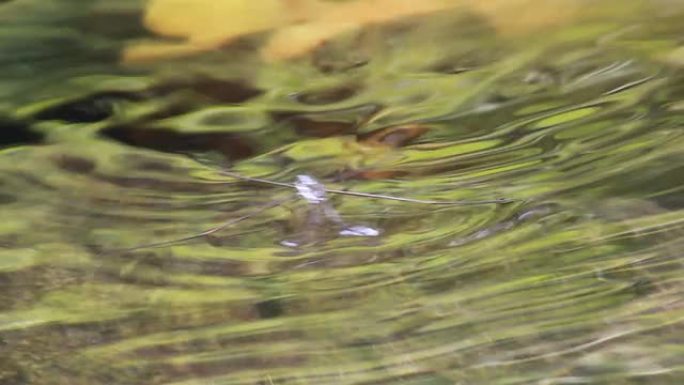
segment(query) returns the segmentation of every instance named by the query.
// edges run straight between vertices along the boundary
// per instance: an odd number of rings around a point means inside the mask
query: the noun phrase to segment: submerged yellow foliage
[[[270,38],[261,50],[262,56],[268,60],[282,60],[304,55],[336,35],[370,25],[385,23],[411,16],[421,15],[448,9],[481,13],[503,34],[527,32],[544,26],[560,24],[572,19],[580,5],[580,0],[348,0],[344,1],[312,0],[150,0],[146,11],[145,24],[148,29],[159,35],[184,39],[179,43],[157,42],[140,43],[127,48],[124,53],[124,61],[131,62],[187,55],[219,48],[242,36],[258,32],[272,31]]]

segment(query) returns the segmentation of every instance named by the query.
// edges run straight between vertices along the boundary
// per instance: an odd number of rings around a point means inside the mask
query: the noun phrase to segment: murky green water
[[[668,1],[653,1],[653,10],[616,19],[579,22],[550,33],[517,38],[499,37],[483,20],[469,16],[424,17],[341,37],[301,60],[262,65],[255,54],[259,35],[218,51],[176,60],[129,66],[118,65],[117,54],[127,41],[143,35],[138,2],[12,1],[0,3],[0,206],[0,384],[223,384],[680,384],[684,379],[684,194],[684,96],[681,41],[684,16]],[[222,170],[291,184],[299,174],[312,175],[330,188],[434,201],[512,199],[509,204],[435,205],[336,195],[329,200],[344,222],[380,231],[378,236],[343,236],[333,222],[312,221],[311,207],[289,188],[253,183],[222,174]],[[134,248],[139,245],[188,237],[242,216],[250,217],[207,236],[164,247]]]

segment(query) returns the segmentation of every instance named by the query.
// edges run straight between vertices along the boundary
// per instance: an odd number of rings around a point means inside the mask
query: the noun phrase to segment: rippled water
[[[365,34],[334,40],[304,59],[274,64],[259,63],[250,40],[213,53],[131,67],[118,65],[116,54],[125,40],[143,33],[137,7],[95,8],[89,16],[63,0],[60,11],[19,0],[0,5],[0,20],[16,20],[0,27],[0,123],[3,145],[0,155],[0,289],[0,384],[423,384],[680,384],[684,378],[684,264],[684,172],[684,97],[681,44],[682,18],[674,9],[615,20],[580,23],[543,36],[500,38],[477,18],[426,17],[368,29]],[[329,188],[433,201],[511,199],[509,203],[472,205],[425,204],[333,194],[329,200],[344,222],[380,231],[378,236],[343,236],[335,224],[312,214],[312,205],[296,197],[292,188],[245,181],[222,171],[291,184],[297,175],[312,175]],[[190,237],[244,215],[246,219],[209,235],[158,247],[137,246]]]

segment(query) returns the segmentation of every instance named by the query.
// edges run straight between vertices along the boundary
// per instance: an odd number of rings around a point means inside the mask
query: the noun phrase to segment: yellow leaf
[[[574,18],[584,1],[579,0],[427,0],[351,0],[340,2],[319,0],[151,0],[146,11],[145,26],[158,35],[185,39],[180,43],[139,43],[127,48],[124,53],[124,61],[129,62],[187,55],[219,48],[242,36],[258,32],[274,31],[273,35],[262,50],[263,57],[268,60],[280,60],[301,56],[310,52],[326,41],[339,34],[373,24],[386,23],[411,16],[426,14],[448,9],[460,8],[464,11],[481,13],[496,29],[505,34],[514,34],[565,23]]]

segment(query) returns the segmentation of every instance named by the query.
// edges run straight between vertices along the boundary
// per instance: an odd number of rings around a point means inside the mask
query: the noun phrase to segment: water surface
[[[135,1],[87,6],[64,0],[40,4],[18,0],[0,4],[0,32],[0,126],[3,146],[0,152],[0,384],[228,384],[681,384],[683,367],[684,133],[682,14],[669,2],[654,0],[652,9],[618,17],[580,20],[543,33],[504,35],[480,15],[446,12],[368,28],[336,37],[312,53],[293,60],[264,64],[258,53],[263,37],[260,33],[206,53],[134,65],[120,63],[120,53],[129,42],[148,34],[140,23],[141,5]],[[377,236],[343,236],[333,222],[311,216],[310,205],[289,188],[249,182],[226,175],[224,171],[291,184],[299,174],[311,175],[330,188],[433,201],[512,199],[510,203],[442,206],[331,194],[330,202],[344,222],[380,231]],[[162,247],[135,247],[192,236],[244,215],[249,218],[210,235]]]

